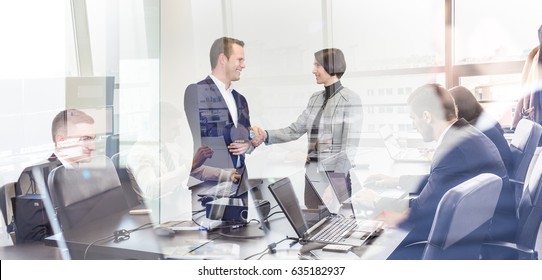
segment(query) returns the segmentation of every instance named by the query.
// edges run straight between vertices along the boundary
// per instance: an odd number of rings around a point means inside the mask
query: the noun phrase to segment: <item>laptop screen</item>
[[[303,235],[309,228],[305,220],[302,210],[300,206],[291,182],[289,178],[284,178],[270,185],[269,184],[269,189],[282,210],[294,229],[298,237],[303,237]]]
[[[347,182],[346,174],[342,173],[330,172],[325,172],[328,177],[330,181],[332,187],[334,191],[337,196],[339,203],[343,203],[351,197]]]
[[[379,129],[379,131],[380,135],[384,142],[384,144],[389,153],[391,157],[393,157],[400,153],[401,147],[398,140],[397,139],[394,135],[393,132],[389,126],[384,126]]]
[[[308,229],[321,220],[331,215],[329,210],[319,196],[308,178],[305,176],[306,187],[305,192],[313,192],[309,195],[318,199],[317,208],[312,208],[302,209],[295,193],[294,188],[289,178],[284,178],[269,186],[269,188],[274,197],[299,237],[304,237],[304,234]]]
[[[344,152],[340,152],[335,155],[327,158],[321,161],[321,168],[323,172],[325,172],[327,178],[334,193],[335,193],[338,206],[340,209],[340,205],[350,198],[351,194],[351,182],[349,182],[348,174],[350,169],[338,169],[333,167],[339,162],[347,162],[348,158]],[[328,208],[333,209],[333,208],[328,205]]]
[[[250,186],[248,184],[247,176],[245,167],[243,167],[237,170],[238,174],[240,171],[240,177],[238,182],[236,183],[231,182],[234,184],[234,188],[236,184],[237,186],[237,190],[235,196],[236,197],[240,196],[245,193],[250,189]]]

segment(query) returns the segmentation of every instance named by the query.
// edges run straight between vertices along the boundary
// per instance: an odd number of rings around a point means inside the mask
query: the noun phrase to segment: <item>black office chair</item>
[[[121,183],[122,188],[127,202],[130,207],[134,207],[144,202],[144,199],[141,195],[141,191],[134,177],[131,173],[131,171],[127,168],[125,163],[126,159],[126,155],[124,154],[116,153],[110,158],[114,164]]]
[[[499,196],[502,186],[502,182],[501,178],[493,174],[485,173],[477,176],[449,190],[443,197],[438,206],[429,236],[427,241],[417,242],[407,246],[418,246],[425,243],[425,248],[421,259],[480,259],[481,247],[487,236],[489,231],[489,226],[493,218]]]
[[[107,157],[103,156],[93,157],[92,164],[87,167],[83,167],[75,169],[68,169],[61,165],[50,172],[48,182],[51,198],[57,217],[61,224],[62,230],[73,228],[79,225],[86,224],[110,214],[125,210],[129,208],[124,196],[123,190],[115,168],[111,160]]]
[[[510,181],[515,188],[515,195],[516,207],[522,195],[525,180],[529,165],[537,147],[542,135],[542,126],[535,122],[525,119],[521,119],[516,128],[510,144],[510,148],[512,153],[513,162],[512,167],[513,172],[509,175]]]
[[[484,243],[483,248],[482,255],[484,259],[521,259],[534,260],[538,259],[538,253],[535,249],[538,234],[542,220],[542,156],[538,156],[531,164],[531,173],[525,186],[516,212],[518,216],[518,225],[514,243],[508,242],[498,242]]]

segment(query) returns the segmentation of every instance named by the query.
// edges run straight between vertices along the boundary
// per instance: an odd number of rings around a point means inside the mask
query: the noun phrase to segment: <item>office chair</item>
[[[51,171],[48,177],[48,182],[50,194],[54,209],[63,231],[83,224],[87,224],[95,220],[129,208],[127,203],[115,168],[111,160],[103,155],[97,157],[93,157],[92,162],[88,167],[82,167],[75,169],[68,169],[63,166],[60,166]]]
[[[15,182],[10,182],[0,186],[0,209],[4,220],[4,224],[6,228],[7,233],[13,232],[12,218],[13,214],[11,205],[11,198],[15,196]]]
[[[502,179],[494,174],[484,173],[466,181],[448,191],[443,197],[439,203],[429,236],[427,241],[417,242],[406,246],[412,246],[425,244],[422,259],[479,259],[482,245],[486,238],[489,231],[489,226],[492,221],[502,186]]]
[[[112,135],[108,135],[106,139],[106,155],[111,158],[114,157],[112,156],[119,153],[120,139],[120,135],[118,134],[110,134]]]
[[[130,207],[134,207],[141,204],[143,202],[143,198],[140,194],[142,193],[134,177],[131,172],[126,166],[125,162],[126,156],[125,154],[115,153],[111,158],[111,159],[115,166],[120,182],[127,202]]]
[[[532,164],[532,168],[530,168],[532,172],[525,186],[519,203],[517,207],[518,225],[515,237],[515,242],[498,242],[484,243],[482,253],[483,259],[521,259],[534,260],[538,259],[538,253],[535,249],[537,239],[537,235],[542,221],[542,157],[539,156]]]
[[[510,181],[515,190],[515,195],[516,207],[522,195],[525,180],[529,165],[537,147],[542,135],[542,126],[535,122],[525,119],[521,119],[516,128],[510,144],[510,148],[512,153],[513,166],[511,174],[509,174]]]

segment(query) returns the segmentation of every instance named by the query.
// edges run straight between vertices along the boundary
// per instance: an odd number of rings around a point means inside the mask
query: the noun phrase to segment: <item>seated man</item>
[[[456,107],[453,98],[445,88],[436,84],[429,84],[416,89],[408,99],[410,114],[414,126],[422,136],[424,141],[430,141],[437,140],[437,144],[429,173],[418,197],[410,200],[410,208],[402,213],[387,211],[382,212],[377,219],[384,220],[389,226],[397,226],[411,231],[390,257],[390,259],[419,259],[423,252],[423,246],[404,247],[414,242],[427,240],[438,205],[442,197],[447,191],[465,181],[482,173],[491,173],[495,174],[503,179],[503,186],[496,212],[501,218],[494,220],[491,230],[492,238],[503,239],[514,235],[516,223],[513,213],[514,205],[514,192],[509,186],[507,171],[495,145],[486,136],[463,119],[458,120]],[[379,175],[368,179],[373,180],[380,186],[391,185],[397,186],[403,183],[405,178],[395,178]]]
[[[62,165],[68,168],[75,168],[79,166],[79,163],[90,162],[92,154],[96,148],[94,142],[95,138],[94,119],[86,113],[76,109],[69,109],[59,112],[52,121],[52,138],[55,145],[55,151],[47,160],[28,167],[23,171],[17,183],[17,194],[37,193],[41,192],[36,188],[31,172],[33,167],[39,167],[43,172],[44,180],[47,185],[47,176],[50,171],[56,167]]]
[[[58,113],[53,120],[52,125],[52,138],[55,144],[55,151],[46,161],[35,164],[24,169],[21,174],[15,186],[15,194],[19,195],[43,193],[50,191],[38,188],[37,180],[43,180],[47,189],[47,181],[49,172],[61,165],[67,168],[77,168],[81,162],[90,162],[92,153],[95,149],[94,138],[95,140],[94,121],[92,117],[81,111],[76,109],[68,109]],[[52,232],[49,222],[43,219],[42,215],[39,215],[40,219],[25,219],[25,217],[31,217],[26,213],[21,213],[15,218],[18,243],[24,242],[27,240],[40,240],[53,233]],[[40,170],[43,178],[35,178],[35,168]],[[21,197],[21,204],[25,198]],[[23,211],[20,207],[18,211]],[[7,207],[8,210],[13,207]]]
[[[69,109],[61,112],[54,118],[52,128],[53,140],[55,144],[55,152],[50,158],[56,157],[66,168],[77,168],[79,163],[91,161],[92,152],[96,149],[94,141],[96,137],[94,126],[94,119],[82,111],[75,109]]]

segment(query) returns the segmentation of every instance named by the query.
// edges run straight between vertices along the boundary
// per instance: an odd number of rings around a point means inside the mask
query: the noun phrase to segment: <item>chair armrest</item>
[[[537,252],[533,249],[517,245],[517,244],[509,242],[486,242],[482,244],[482,259],[508,259],[531,260],[537,260],[538,256]]]
[[[524,183],[525,182],[521,181],[513,179],[511,179],[510,177],[509,182],[517,187],[520,186],[518,187],[523,187]]]
[[[411,243],[405,246],[406,247],[422,246],[424,246],[429,242],[427,241],[420,241],[412,243]]]

